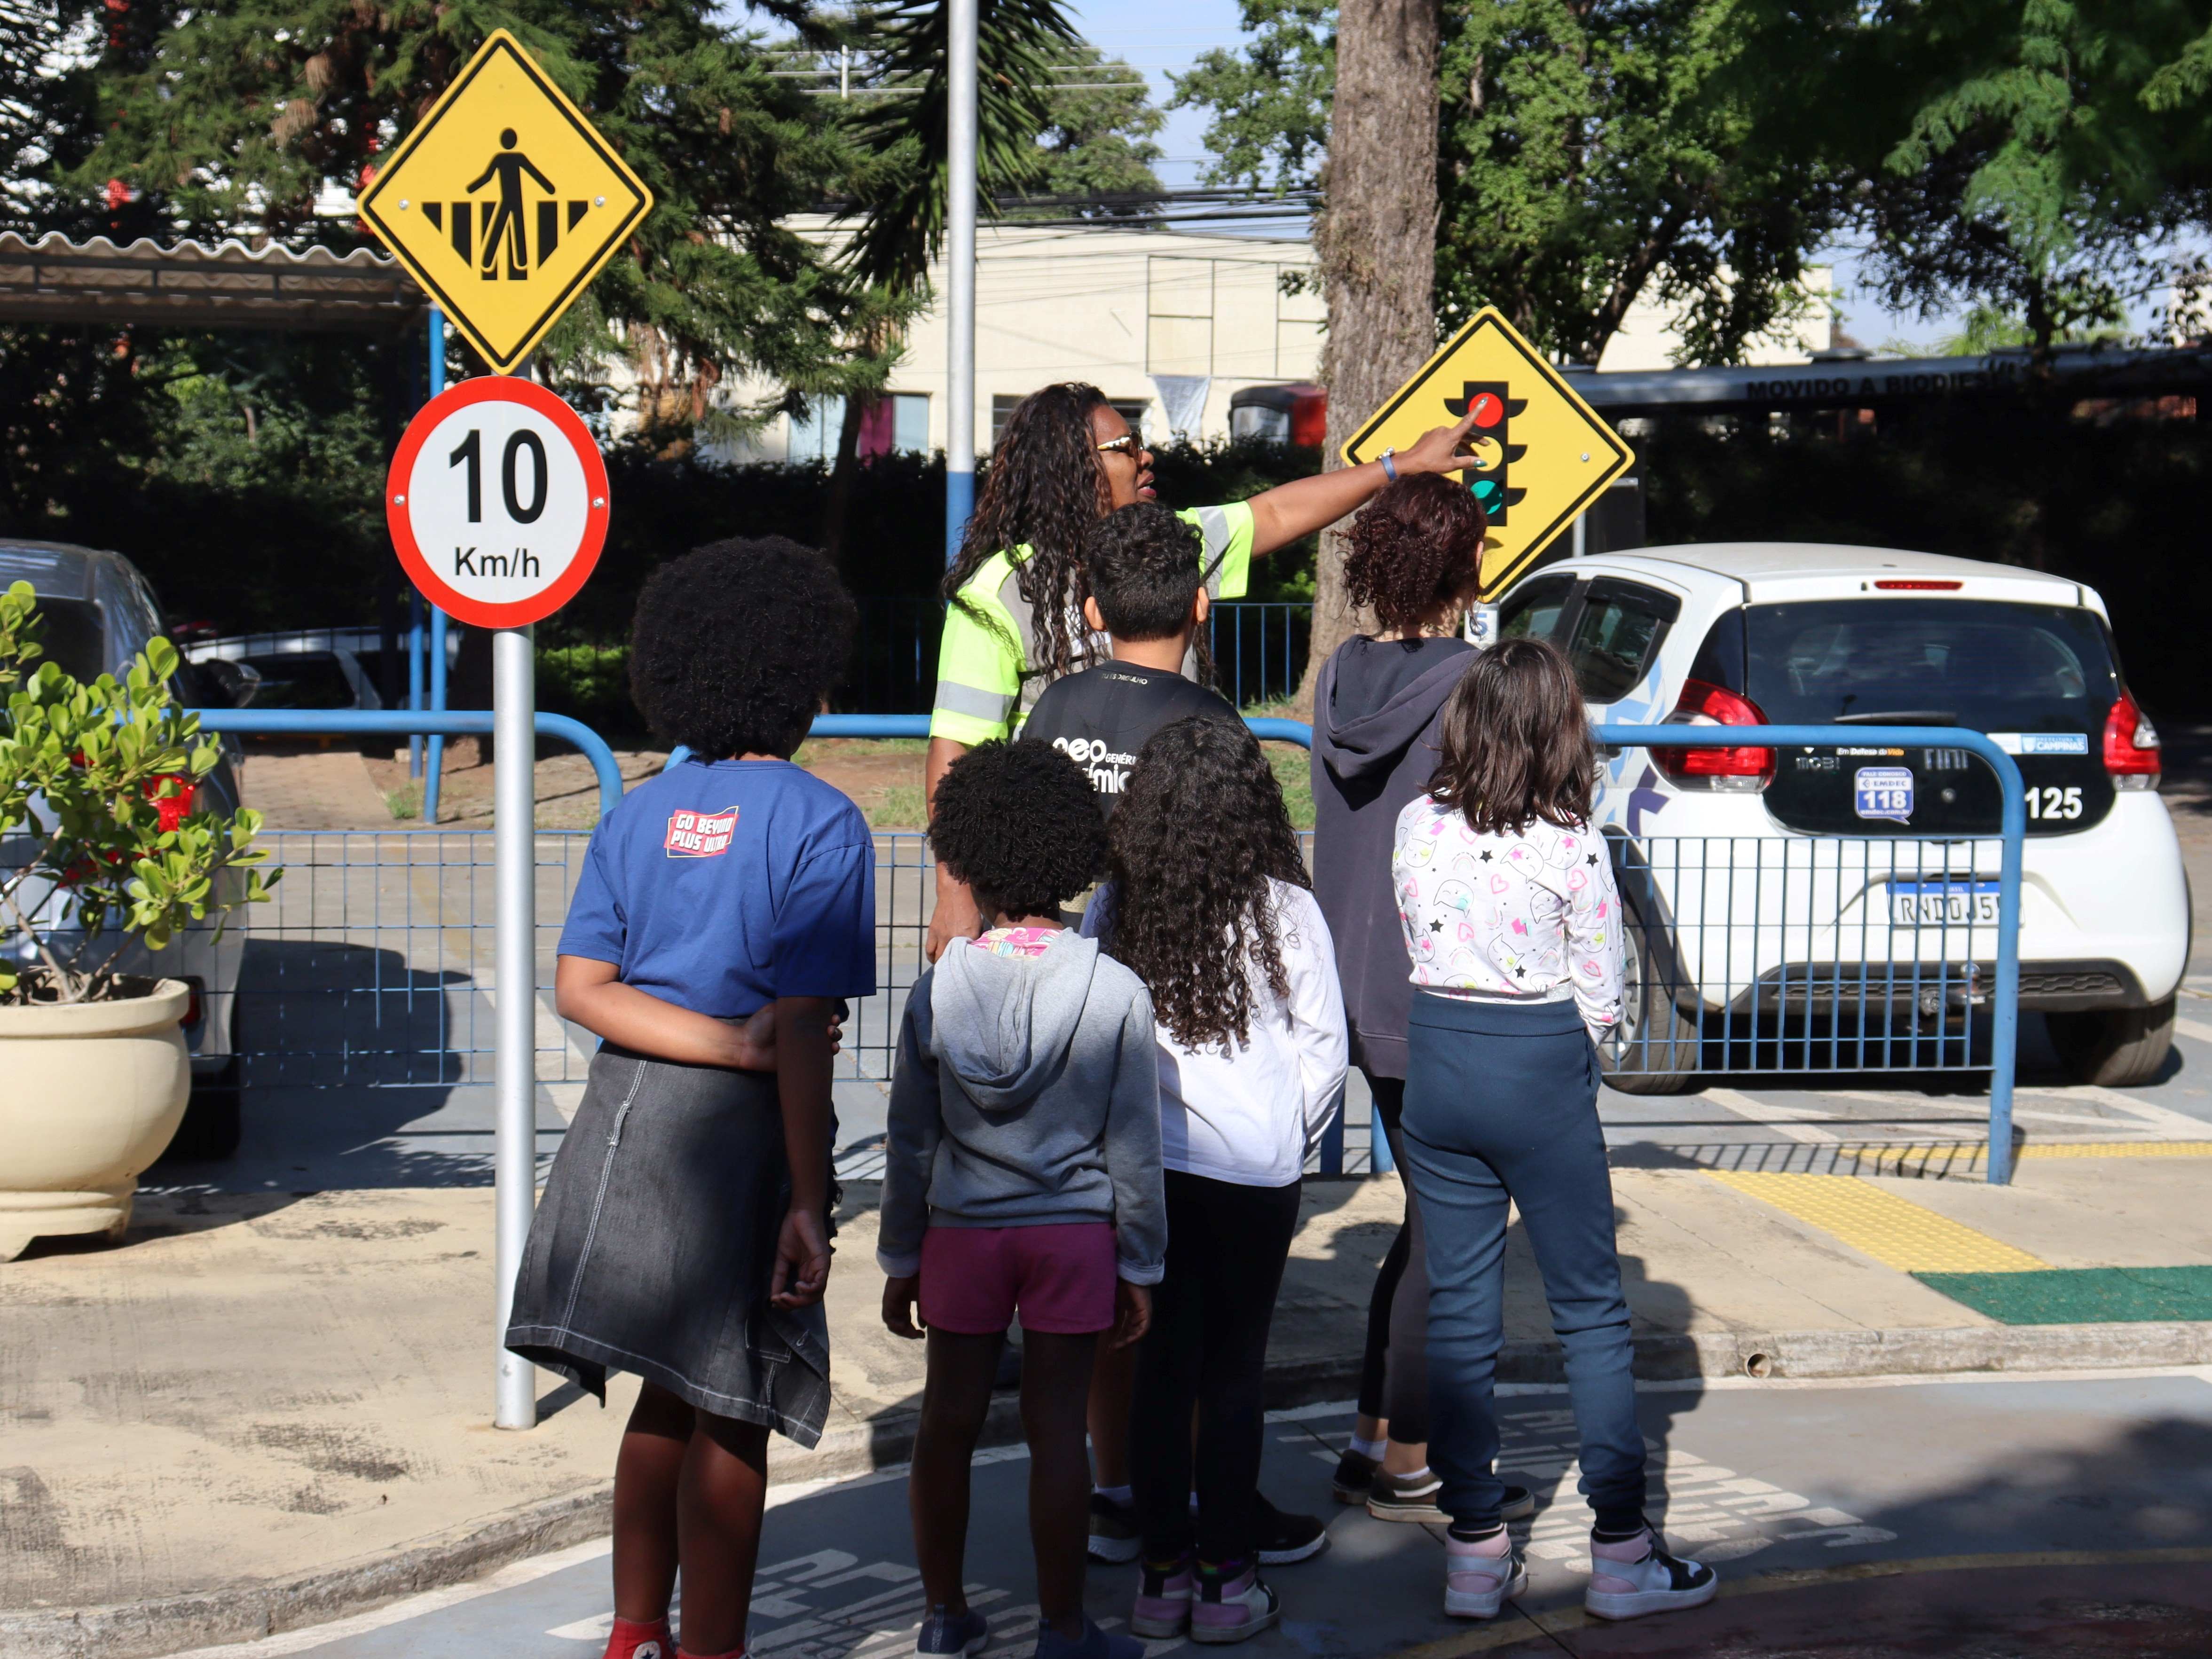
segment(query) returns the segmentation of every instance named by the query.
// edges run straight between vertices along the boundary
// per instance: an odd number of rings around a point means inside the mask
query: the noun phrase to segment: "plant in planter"
[[[197,808],[195,788],[219,762],[219,748],[178,705],[169,688],[179,659],[168,641],[155,639],[124,674],[80,683],[43,656],[34,594],[20,581],[0,598],[0,1261],[12,1260],[34,1237],[94,1231],[119,1237],[128,1224],[137,1179],[174,1134],[190,1091],[188,1054],[181,1026],[191,994],[183,981],[118,972],[134,941],[158,952],[189,927],[265,898],[277,874],[255,842],[261,816],[243,809],[228,819]]]

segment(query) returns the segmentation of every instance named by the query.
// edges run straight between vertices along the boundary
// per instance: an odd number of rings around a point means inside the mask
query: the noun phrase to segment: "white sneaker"
[[[1656,1613],[1692,1608],[1711,1601],[1717,1591],[1717,1576],[1710,1567],[1669,1555],[1658,1534],[1647,1526],[1641,1536],[1623,1542],[1601,1543],[1592,1538],[1592,1576],[1585,1597],[1585,1608],[1592,1616],[1613,1620],[1630,1620]]]
[[[1444,1611],[1450,1617],[1486,1620],[1496,1617],[1506,1601],[1525,1590],[1528,1577],[1520,1556],[1509,1538],[1502,1531],[1495,1539],[1472,1542],[1448,1536]],[[1503,1553],[1488,1553],[1500,1540],[1505,1545]]]

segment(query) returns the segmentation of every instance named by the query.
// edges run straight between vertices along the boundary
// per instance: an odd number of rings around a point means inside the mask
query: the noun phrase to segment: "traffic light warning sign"
[[[653,204],[651,192],[507,31],[496,30],[359,197],[358,211],[496,372],[507,374],[523,360],[609,259]]]
[[[1485,307],[1449,342],[1343,447],[1345,461],[1352,465],[1376,459],[1386,447],[1405,448],[1428,429],[1474,416],[1469,465],[1458,474],[1485,508],[1489,527],[1485,556],[1485,591],[1492,595],[1516,579],[1634,459],[1632,453],[1559,374],[1494,308]]]

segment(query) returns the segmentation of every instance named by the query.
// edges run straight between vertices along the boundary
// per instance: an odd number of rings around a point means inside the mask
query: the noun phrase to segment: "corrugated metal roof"
[[[211,246],[189,240],[166,246],[145,238],[120,247],[105,236],[75,243],[58,232],[32,240],[13,232],[0,232],[0,320],[111,323],[142,322],[191,327],[228,326],[329,331],[379,331],[403,327],[420,315],[426,298],[393,258],[365,249],[342,255],[319,246],[301,251],[270,245],[255,249],[234,240]]]

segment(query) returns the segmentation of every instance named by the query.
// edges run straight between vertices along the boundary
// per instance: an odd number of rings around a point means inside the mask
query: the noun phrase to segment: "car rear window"
[[[91,681],[115,666],[107,659],[102,616],[98,605],[87,600],[41,597],[37,602],[37,613],[44,619],[43,659],[53,661],[78,682]]]
[[[337,659],[330,653],[287,653],[250,657],[244,660],[263,675],[263,683],[255,699],[255,707],[264,708],[344,709],[354,708],[356,697]]]
[[[2101,620],[2087,609],[1964,599],[1869,599],[1753,605],[1744,612],[1746,692],[1773,724],[1883,723],[1953,725],[1985,731],[2098,731],[2119,690],[2117,670]]]

